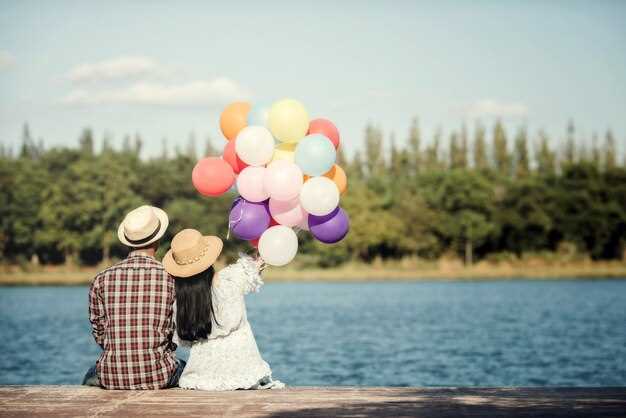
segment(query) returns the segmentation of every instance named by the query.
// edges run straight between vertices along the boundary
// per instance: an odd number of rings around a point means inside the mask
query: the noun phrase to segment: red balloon
[[[340,141],[340,135],[338,130],[334,124],[330,121],[326,119],[322,118],[318,118],[310,121],[309,129],[307,135],[314,134],[321,134],[325,136],[331,140],[336,149],[339,147]]]
[[[260,238],[255,238],[257,239],[249,240],[248,242],[252,247],[257,248],[258,248],[258,246]]]
[[[228,141],[224,148],[223,154],[223,158],[232,168],[235,174],[238,174],[245,168],[249,166],[239,158],[236,153],[235,149],[236,139],[232,140]]]
[[[198,161],[192,172],[192,183],[199,193],[206,196],[218,196],[223,194],[231,188],[235,180],[235,175],[231,166],[225,161],[218,157],[207,157]]]

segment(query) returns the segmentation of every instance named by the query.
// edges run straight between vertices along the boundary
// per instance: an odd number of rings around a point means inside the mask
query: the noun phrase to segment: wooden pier
[[[281,418],[304,417],[432,417],[615,417],[626,417],[626,388],[435,388],[303,387],[264,391],[209,392],[176,389],[155,391],[113,391],[77,386],[0,386],[0,417],[43,416],[61,416],[118,417],[135,416],[158,417],[172,416],[185,417],[262,417]]]

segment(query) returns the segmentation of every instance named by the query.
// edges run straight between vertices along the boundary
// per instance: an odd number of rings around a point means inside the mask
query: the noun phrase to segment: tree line
[[[392,133],[387,138],[381,128],[370,124],[365,128],[363,147],[349,156],[340,151],[337,162],[347,171],[349,184],[341,203],[351,219],[351,229],[345,240],[336,245],[323,245],[301,231],[299,265],[329,267],[353,260],[398,259],[406,257],[433,259],[452,254],[470,264],[478,259],[503,255],[521,257],[529,253],[552,253],[565,246],[594,259],[623,259],[626,239],[626,169],[617,154],[614,136],[609,130],[603,137],[580,140],[571,121],[562,137],[552,141],[543,131],[531,139],[524,125],[511,135],[499,120],[488,129],[478,122],[471,132],[464,126],[445,135],[439,129],[429,141],[423,141],[415,118],[401,147]],[[227,217],[234,193],[217,198],[204,198],[194,190],[189,176],[198,157],[194,138],[190,138],[189,147],[169,152],[166,142],[159,157],[141,158],[143,138],[126,136],[121,147],[115,148],[105,136],[97,151],[92,130],[84,129],[76,147],[45,147],[42,141],[34,141],[26,124],[18,151],[0,147],[0,261],[7,263],[81,264],[90,265],[125,256],[116,236],[117,226],[127,211],[145,202],[164,208],[172,221],[163,248],[178,230],[189,227],[226,238],[228,226]],[[225,244],[226,255],[232,257],[250,246],[231,237]],[[203,155],[218,155],[222,152],[208,139]]]

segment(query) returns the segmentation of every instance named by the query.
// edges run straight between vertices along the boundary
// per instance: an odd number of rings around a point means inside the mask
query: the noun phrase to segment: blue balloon
[[[311,176],[321,176],[331,169],[336,160],[336,150],[330,139],[320,134],[313,134],[305,137],[298,143],[295,152],[295,162],[300,167],[304,174]]]
[[[271,107],[271,104],[261,103],[256,105],[252,106],[248,114],[247,120],[248,126],[262,126],[267,127],[267,123],[269,111]]]

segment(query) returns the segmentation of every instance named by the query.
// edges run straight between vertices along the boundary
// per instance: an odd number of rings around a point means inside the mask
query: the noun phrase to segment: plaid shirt
[[[176,346],[172,341],[174,330],[172,315],[175,296],[174,280],[164,269],[161,263],[148,256],[131,253],[128,258],[98,274],[93,281],[90,291],[89,315],[95,341],[104,349],[97,362],[97,371],[102,385],[108,389],[156,389],[165,387],[177,367],[174,352]]]

